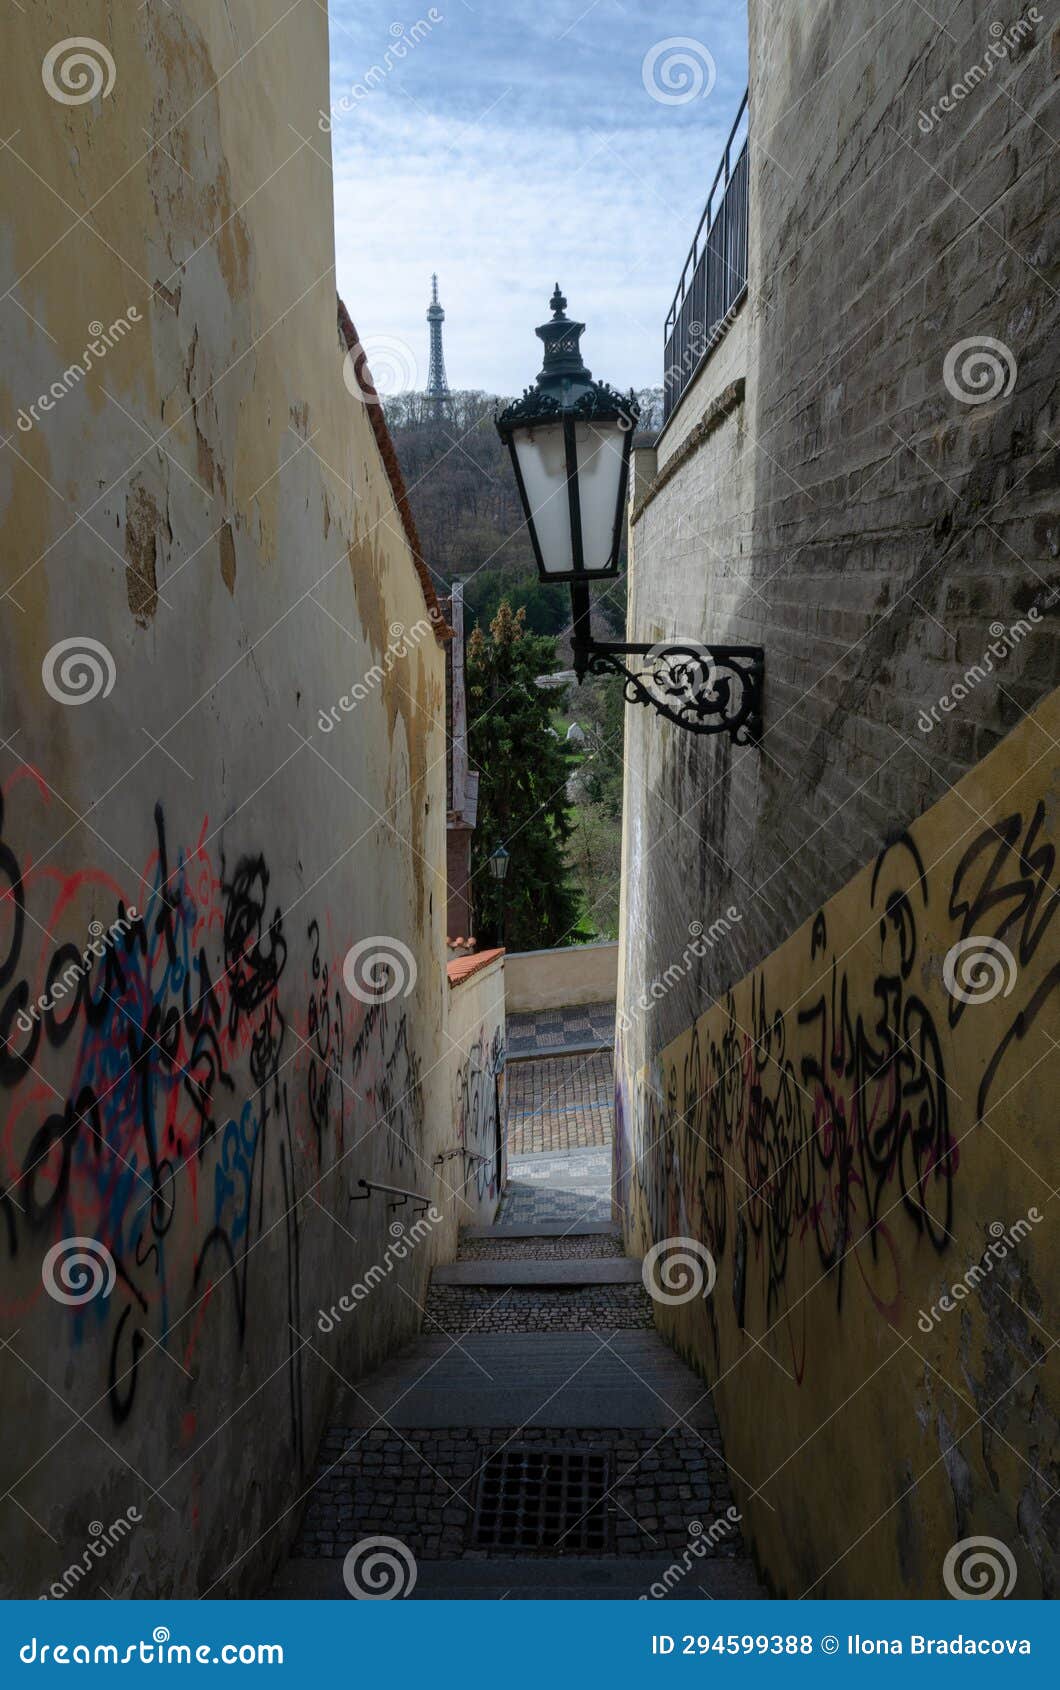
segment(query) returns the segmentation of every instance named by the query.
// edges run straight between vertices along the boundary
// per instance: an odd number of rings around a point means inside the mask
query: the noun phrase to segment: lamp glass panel
[[[626,447],[626,432],[616,422],[578,423],[575,430],[577,455],[580,510],[584,567],[586,573],[605,571],[612,567],[612,552],[616,514]]]
[[[573,568],[563,423],[558,422],[514,430],[513,440],[531,517],[536,533],[543,569],[546,574],[568,574]]]

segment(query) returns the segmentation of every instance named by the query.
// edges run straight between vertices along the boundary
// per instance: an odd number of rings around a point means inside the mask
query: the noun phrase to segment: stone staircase
[[[295,1550],[273,1588],[274,1597],[345,1598],[344,1560],[355,1543],[398,1562],[398,1582],[415,1599],[517,1598],[758,1597],[764,1595],[744,1548],[709,1392],[654,1330],[651,1299],[609,1220],[570,1220],[571,1180],[562,1180],[551,1220],[547,1192],[535,1191],[534,1220],[506,1224],[503,1217],[527,1212],[508,1192],[498,1225],[463,1232],[457,1261],[433,1272],[421,1338],[337,1401]]]

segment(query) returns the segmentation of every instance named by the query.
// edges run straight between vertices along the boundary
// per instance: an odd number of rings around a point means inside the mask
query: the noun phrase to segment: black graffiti
[[[470,1048],[458,1071],[459,1094],[457,1123],[460,1146],[469,1154],[465,1159],[464,1190],[474,1180],[479,1201],[498,1193],[503,1153],[503,1119],[502,1088],[506,1054],[501,1029],[498,1025],[490,1042],[482,1031]]]

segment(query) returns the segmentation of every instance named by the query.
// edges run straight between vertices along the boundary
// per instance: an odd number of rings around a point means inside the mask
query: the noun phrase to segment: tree
[[[586,735],[571,790],[575,801],[570,816],[571,832],[566,851],[571,882],[578,892],[580,925],[599,941],[618,937],[621,864],[621,825],[623,782],[624,698],[622,685],[613,677],[588,678],[574,690],[569,709]]]
[[[543,948],[577,941],[585,936],[576,931],[577,898],[566,883],[565,848],[571,833],[565,792],[570,764],[565,746],[550,730],[551,694],[535,685],[535,678],[555,668],[555,640],[527,632],[525,610],[514,611],[506,600],[501,602],[487,635],[479,626],[468,640],[466,656],[469,758],[480,775],[477,827],[472,840],[472,888],[476,934],[481,944],[506,944],[513,950]],[[502,842],[510,853],[507,878],[499,883],[491,875],[488,858]]]

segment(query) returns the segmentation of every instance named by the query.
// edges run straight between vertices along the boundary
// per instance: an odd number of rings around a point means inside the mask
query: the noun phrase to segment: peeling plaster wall
[[[746,1537],[776,1595],[845,1598],[944,1597],[943,1560],[953,1542],[980,1534],[1000,1540],[1014,1556],[1017,1598],[1056,1597],[1060,1583],[1057,1513],[1047,1505],[1060,1479],[1060,1393],[1047,1301],[1058,1279],[1054,1071],[1060,1021],[1057,952],[1060,694],[1056,692],[992,754],[886,848],[779,949],[632,1077],[623,1073],[616,1115],[616,1171],[629,1251],[639,1255],[666,1238],[714,1259],[715,1284],[700,1254],[698,1283],[664,1276],[679,1252],[663,1248],[656,1274],[658,1325],[711,1384]],[[972,949],[955,976],[971,1000],[950,995],[942,960],[963,939]]]
[[[86,104],[50,98],[40,67],[49,48],[69,33],[69,8],[14,9],[6,20],[4,287],[17,292],[0,307],[4,587],[1,609],[0,1084],[3,1095],[4,1594],[44,1594],[104,1526],[133,1506],[144,1523],[92,1565],[76,1594],[249,1595],[264,1589],[295,1525],[317,1438],[337,1380],[353,1379],[414,1332],[431,1261],[453,1254],[459,1206],[446,1169],[433,1166],[452,1134],[449,1048],[445,1041],[444,655],[433,633],[410,641],[387,675],[325,734],[317,723],[427,611],[366,407],[345,384],[337,334],[329,139],[316,126],[328,103],[327,14],[281,0],[189,0],[182,8],[80,6],[76,26],[114,59],[114,85]],[[361,1177],[429,1193],[445,1217],[335,1333],[322,1340],[313,1320],[382,1258],[395,1220],[382,1197],[354,1203]],[[342,983],[350,946],[380,935],[404,948],[405,993],[368,1006]],[[83,1236],[114,1284],[90,1300],[64,1303],[47,1293],[48,1250]],[[59,641],[97,642],[78,675],[63,672]],[[63,379],[93,340],[90,370]],[[53,1008],[18,1021],[47,989]]]

